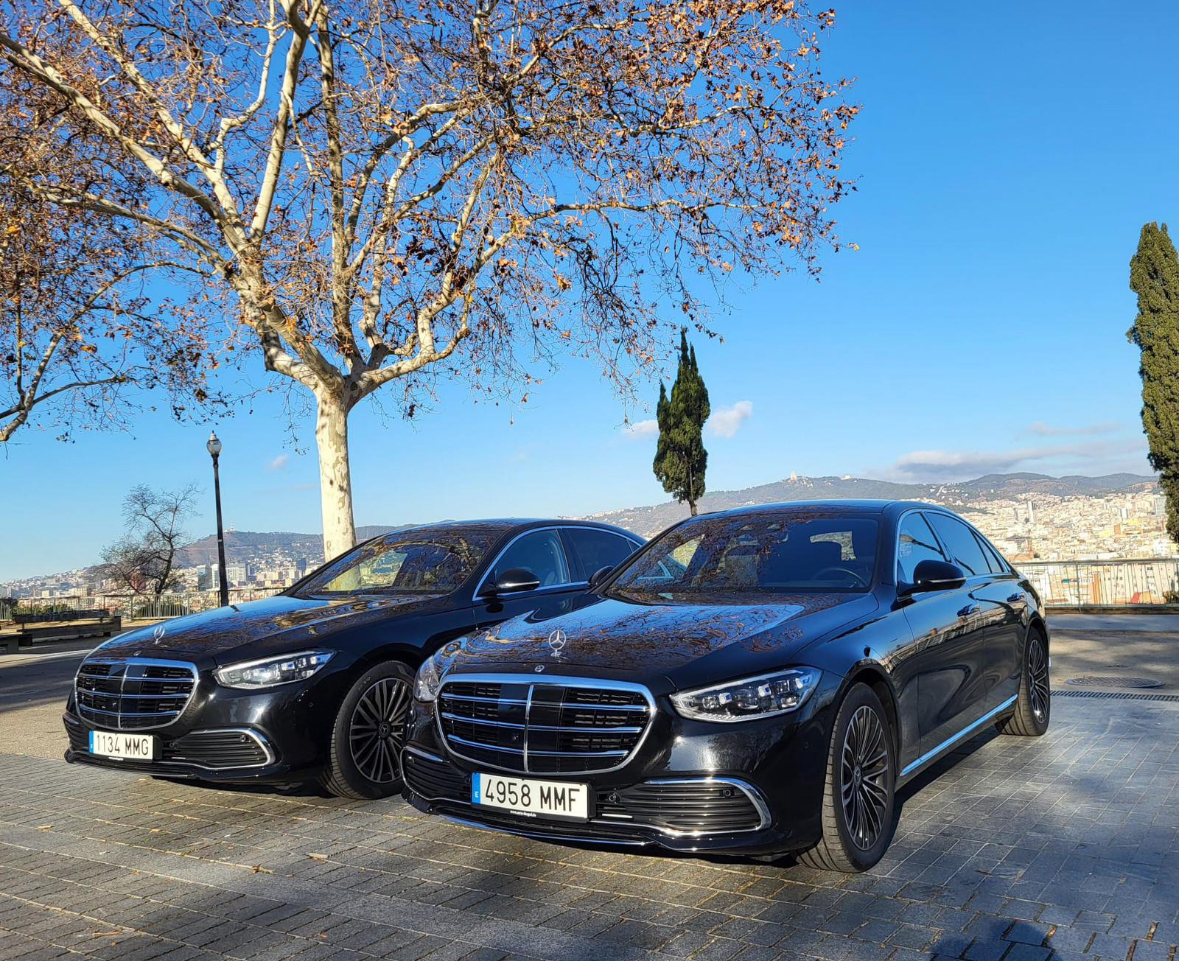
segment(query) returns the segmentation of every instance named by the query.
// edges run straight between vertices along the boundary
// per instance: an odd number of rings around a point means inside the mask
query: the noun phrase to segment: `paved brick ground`
[[[0,755],[0,958],[33,961],[76,954],[121,961],[212,959],[425,959],[594,961],[654,957],[707,961],[818,958],[827,961],[910,961],[933,956],[980,961],[1045,961],[1049,958],[1130,961],[1176,961],[1179,921],[1179,704],[1060,699],[1050,735],[1038,742],[984,735],[908,791],[893,851],[877,871],[860,877],[826,875],[799,868],[612,853],[535,843],[422,818],[400,802],[356,804],[320,798],[180,786],[38,758]]]

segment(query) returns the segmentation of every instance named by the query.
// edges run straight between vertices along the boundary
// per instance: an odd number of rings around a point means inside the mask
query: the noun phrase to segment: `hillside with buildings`
[[[1027,473],[990,475],[954,484],[910,484],[846,476],[810,477],[794,475],[781,481],[741,490],[709,492],[700,503],[702,512],[773,502],[825,498],[882,498],[918,500],[945,505],[963,514],[982,531],[1013,561],[1095,560],[1179,556],[1179,550],[1166,534],[1163,497],[1153,477],[1129,474],[1056,477]],[[234,531],[226,532],[227,575],[231,588],[271,591],[285,587],[322,562],[322,540],[318,534]],[[116,592],[98,566],[30,577],[0,585],[0,596],[45,597]],[[216,539],[209,535],[185,546],[179,554],[178,591],[213,590],[217,584]],[[649,537],[687,516],[687,506],[671,502],[592,515]],[[361,540],[395,528],[390,526],[369,526],[357,530]]]

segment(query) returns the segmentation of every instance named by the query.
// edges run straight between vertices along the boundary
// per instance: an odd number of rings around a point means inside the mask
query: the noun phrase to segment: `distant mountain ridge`
[[[1024,472],[1005,474],[990,474],[967,481],[948,483],[909,483],[845,476],[795,477],[741,490],[709,492],[699,503],[700,512],[725,510],[743,506],[813,499],[881,499],[935,501],[948,506],[1032,494],[1063,496],[1093,496],[1140,486],[1155,486],[1158,482],[1154,476],[1120,473],[1092,477],[1081,475],[1053,476]],[[688,507],[672,501],[657,505],[611,511],[592,515],[596,519],[621,526],[648,537],[689,515]]]
[[[1060,477],[1026,472],[991,474],[963,482],[932,484],[908,483],[866,478],[828,476],[812,477],[799,476],[739,490],[710,492],[701,500],[700,511],[719,511],[741,506],[807,499],[894,499],[936,501],[950,505],[960,502],[1004,498],[1034,493],[1061,496],[1092,496],[1157,483],[1153,476],[1121,473],[1100,476],[1070,475]],[[303,552],[312,560],[322,558],[322,540],[319,534],[236,532],[226,533],[227,560],[235,563],[252,559],[249,552],[265,553],[280,549],[293,553]],[[660,504],[622,509],[583,516],[622,526],[648,537],[688,515],[688,508],[672,501]],[[216,539],[211,535],[185,547],[185,557],[203,558],[182,563],[216,563]],[[368,525],[357,528],[357,541],[414,525]]]
[[[1151,487],[1158,485],[1155,476],[1121,473],[1098,476],[1070,475],[1060,477],[1026,472],[992,473],[971,480],[949,483],[910,483],[845,476],[793,477],[740,490],[710,492],[700,501],[700,511],[718,511],[742,506],[808,499],[895,499],[932,501],[973,511],[985,510],[986,500],[1033,494],[1064,496],[1094,496],[1142,486]],[[295,559],[305,557],[310,568],[318,565],[322,560],[322,535],[293,532],[258,532],[233,530],[225,533],[227,563],[258,563],[269,555],[284,553]],[[689,515],[687,506],[672,502],[623,509],[582,516],[614,524],[649,537]],[[178,566],[200,566],[217,563],[216,535],[208,535],[180,548]],[[357,541],[414,525],[368,525],[357,528]]]

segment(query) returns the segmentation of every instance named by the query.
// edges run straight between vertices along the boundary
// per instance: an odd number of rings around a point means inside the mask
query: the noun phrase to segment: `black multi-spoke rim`
[[[375,783],[391,783],[400,777],[400,751],[404,742],[406,722],[411,700],[408,683],[398,678],[385,678],[376,682],[365,691],[353,711],[349,733],[350,750],[356,767],[363,776]]]
[[[842,755],[841,776],[842,801],[847,829],[853,843],[861,850],[868,850],[875,844],[884,829],[888,800],[889,762],[885,729],[877,713],[868,706],[861,706],[855,711],[845,733]]]
[[[1028,656],[1028,673],[1030,685],[1030,694],[1032,711],[1037,720],[1042,721],[1047,715],[1050,699],[1049,667],[1043,645],[1038,637],[1034,636],[1029,639]]]

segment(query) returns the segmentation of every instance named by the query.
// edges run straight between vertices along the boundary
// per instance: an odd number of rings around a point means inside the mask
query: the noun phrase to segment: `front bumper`
[[[552,841],[635,846],[650,845],[685,853],[776,855],[810,848],[821,836],[821,806],[833,696],[839,679],[829,678],[797,713],[737,724],[704,723],[681,718],[659,694],[649,732],[621,767],[607,772],[533,775],[502,771],[509,776],[589,784],[590,808],[588,821],[550,819],[471,803],[471,774],[495,770],[455,755],[442,738],[432,706],[415,701],[407,744],[402,754],[406,800],[419,810],[473,825]]]
[[[92,718],[82,717],[72,693],[62,718],[70,744],[65,761],[165,777],[229,783],[290,783],[310,779],[321,769],[327,756],[328,740],[343,686],[336,675],[317,675],[310,680],[257,691],[231,689],[215,684],[207,667],[201,665],[192,695],[176,719],[163,726],[125,729],[96,724]],[[155,760],[132,760],[96,755],[90,751],[90,731],[153,735],[158,741]]]

